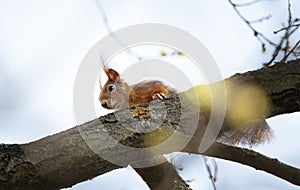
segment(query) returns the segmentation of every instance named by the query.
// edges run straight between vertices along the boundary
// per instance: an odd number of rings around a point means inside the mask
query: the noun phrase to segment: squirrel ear
[[[109,79],[109,80],[118,81],[120,80],[120,77],[118,72],[112,69],[106,69],[104,70]]]

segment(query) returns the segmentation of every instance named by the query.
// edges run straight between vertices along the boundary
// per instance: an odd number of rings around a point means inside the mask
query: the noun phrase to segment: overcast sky
[[[131,25],[143,23],[160,23],[175,26],[189,33],[199,39],[208,49],[213,56],[224,78],[239,73],[260,68],[263,62],[268,61],[271,52],[261,53],[260,43],[255,39],[251,30],[240,20],[227,1],[214,0],[210,1],[198,0],[182,1],[162,0],[100,1],[103,9],[101,13],[97,7],[94,0],[62,0],[58,1],[42,0],[0,0],[0,120],[0,143],[24,143],[39,139],[48,135],[63,131],[76,125],[73,113],[73,91],[74,81],[79,65],[90,48],[99,40],[109,33],[103,18],[104,10],[112,31]],[[273,176],[236,163],[218,160],[219,170],[217,185],[218,189],[286,189],[291,190],[299,188]],[[276,138],[273,142],[256,148],[260,152],[275,157],[296,167],[300,167],[300,162],[297,141],[299,132],[300,114],[296,113],[271,118],[267,121],[276,133]],[[147,187],[131,168],[127,168],[111,172],[87,182],[76,185],[72,189],[80,190],[89,189],[147,189]],[[264,1],[256,6],[245,8],[243,12],[251,21],[267,15],[272,15],[271,19],[255,26],[272,38],[277,39],[271,34],[274,30],[279,29],[287,17],[287,3],[283,0]],[[212,189],[208,176],[203,165],[203,160],[199,155],[181,155],[175,156],[175,165],[185,168],[180,173],[185,179],[193,181],[189,184],[195,189]],[[294,0],[292,6],[294,16],[300,17],[300,3]]]

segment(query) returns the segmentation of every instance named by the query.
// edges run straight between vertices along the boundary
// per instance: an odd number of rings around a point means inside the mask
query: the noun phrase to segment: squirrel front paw
[[[162,100],[166,98],[166,95],[163,93],[155,93],[152,97],[153,101],[154,99],[158,99]]]

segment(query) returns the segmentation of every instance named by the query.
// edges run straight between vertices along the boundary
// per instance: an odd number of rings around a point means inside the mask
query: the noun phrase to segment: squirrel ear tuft
[[[109,79],[110,80],[115,81],[119,81],[120,80],[120,76],[118,72],[112,69],[106,69],[104,70]]]

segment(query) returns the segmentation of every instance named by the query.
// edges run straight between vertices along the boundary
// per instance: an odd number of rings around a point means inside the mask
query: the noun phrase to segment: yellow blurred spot
[[[225,82],[226,96],[226,120],[230,125],[240,131],[244,127],[250,122],[263,119],[268,115],[271,104],[266,92],[258,86],[248,84],[246,85],[239,85],[228,80]],[[224,99],[221,86],[222,83],[215,83],[211,85],[202,85],[194,87],[191,89],[180,94],[194,105],[198,103],[201,112],[205,111],[210,112],[213,101]],[[221,106],[225,105],[221,103],[222,104],[216,104],[217,111],[221,111],[223,110]],[[214,98],[213,100],[212,92],[214,92]]]
[[[193,89],[197,96],[196,96],[193,94],[192,93],[190,97],[191,99],[194,95],[194,99],[196,97],[200,106],[201,109],[206,110],[210,110],[212,98],[211,90],[210,85],[200,85],[202,86],[197,86]]]
[[[161,56],[166,56],[167,54],[167,52],[166,51],[162,51],[160,52]]]
[[[163,128],[158,130],[158,129],[150,133],[147,133],[147,134],[145,138],[145,147],[151,147],[162,143],[168,139],[173,133],[173,132],[174,131],[169,128],[165,127]]]
[[[212,101],[217,99],[220,100],[226,100],[225,99],[226,94],[223,93],[226,93],[221,91],[224,90],[224,85],[222,82],[218,82],[211,85],[200,85],[196,86],[189,90],[182,93],[182,96],[191,102],[193,102],[195,106],[196,105],[200,106],[201,111],[210,111],[212,105]],[[217,109],[221,106],[224,106],[225,103],[221,104],[221,101],[219,101],[220,105],[215,105]],[[213,94],[214,92],[214,96]]]
[[[249,123],[249,122],[262,119],[268,114],[270,106],[270,101],[265,91],[259,87],[254,85],[247,85],[245,86],[240,86],[233,88],[228,89],[229,96],[227,102],[227,112],[228,122],[234,127],[239,130],[242,130],[242,127]]]
[[[186,54],[182,52],[178,52],[178,55],[182,57],[186,56],[184,55]]]

